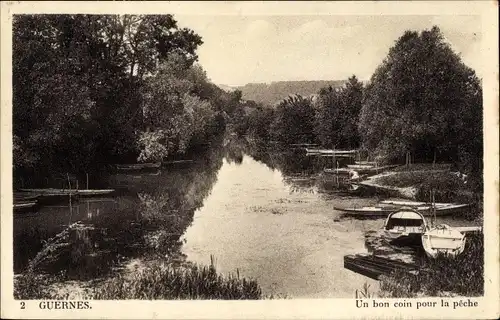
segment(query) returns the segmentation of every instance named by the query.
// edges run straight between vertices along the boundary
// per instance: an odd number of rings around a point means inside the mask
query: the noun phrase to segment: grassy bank
[[[416,275],[405,272],[397,271],[382,280],[379,294],[381,297],[404,298],[408,298],[426,296],[481,296],[484,292],[484,256],[483,235],[479,233],[468,236],[465,251],[455,258],[441,256],[435,259],[426,259],[422,258],[420,262],[420,272]]]
[[[264,298],[261,288],[256,281],[240,277],[239,272],[225,276],[218,273],[213,263],[209,266],[201,266],[194,264],[175,265],[167,261],[155,261],[140,269],[127,273],[120,273],[108,279],[86,283],[72,284],[72,290],[78,291],[78,297],[71,296],[66,292],[57,289],[68,286],[62,278],[45,275],[36,275],[30,271],[15,278],[14,286],[14,295],[16,299],[73,299],[77,298],[84,299],[119,300],[130,299],[165,299],[169,300],[182,299],[204,299],[247,300]]]
[[[224,275],[218,274],[213,263],[209,266],[202,266],[194,265],[179,267],[173,267],[167,263],[158,262],[152,264],[128,277],[115,277],[106,281],[92,291],[91,299],[169,299],[224,299],[228,300],[259,299],[263,298],[261,289],[256,281],[241,278],[238,271],[234,274]]]
[[[470,211],[463,212],[463,218],[474,219],[482,216],[482,195],[472,191],[466,180],[465,181],[450,171],[447,165],[443,164],[434,166],[431,164],[417,164],[410,167],[402,166],[390,173],[378,177],[374,177],[372,181],[378,185],[399,188],[411,188],[415,190],[414,195],[414,199],[418,201],[430,201],[432,191],[435,191],[435,202],[443,202],[468,203],[472,204]]]

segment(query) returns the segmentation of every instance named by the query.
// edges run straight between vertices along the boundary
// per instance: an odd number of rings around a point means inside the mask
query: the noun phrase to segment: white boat
[[[454,257],[462,253],[465,247],[465,234],[460,232],[460,231],[445,224],[441,224],[431,228],[422,235],[422,245],[428,257],[434,258],[441,253],[445,255]]]
[[[403,237],[407,237],[412,238],[416,240],[420,238],[427,228],[427,224],[425,219],[423,215],[417,211],[410,208],[403,208],[393,213],[389,214],[385,222],[383,227],[385,236],[390,239],[398,239]]]

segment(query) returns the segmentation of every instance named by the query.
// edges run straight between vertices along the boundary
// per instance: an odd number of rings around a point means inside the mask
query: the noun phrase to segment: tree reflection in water
[[[164,169],[157,175],[150,174],[112,175],[108,178],[107,187],[121,189],[113,207],[98,206],[90,210],[87,204],[78,204],[82,209],[57,208],[57,212],[47,208],[31,221],[19,219],[18,224],[36,225],[32,228],[25,230],[19,225],[15,230],[15,258],[20,257],[23,253],[31,258],[31,262],[17,261],[17,272],[21,272],[27,268],[45,273],[63,275],[68,279],[86,280],[105,276],[132,258],[153,259],[167,255],[180,255],[180,238],[188,226],[192,223],[194,212],[201,207],[217,179],[217,172],[221,168],[224,151],[221,145],[214,145],[208,153],[201,156],[190,166],[183,168]],[[74,223],[62,231],[46,226],[50,219],[41,219],[42,215],[49,217],[57,216],[58,221],[68,217],[72,211],[73,221],[81,221],[81,223]],[[39,243],[43,240],[38,237],[45,229],[60,232],[51,236],[44,245],[33,252],[26,246],[32,243]]]

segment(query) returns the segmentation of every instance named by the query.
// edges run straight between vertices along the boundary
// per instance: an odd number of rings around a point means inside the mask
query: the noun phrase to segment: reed
[[[215,266],[215,260],[212,256],[210,266],[200,266],[195,264],[179,267],[175,267],[165,262],[156,262],[131,275],[115,277],[104,282],[93,290],[90,298],[95,299],[184,299],[204,299],[208,300],[215,299],[237,300],[260,299],[264,298],[260,287],[256,281],[240,277],[239,270],[234,274],[230,274],[226,276],[217,273]]]

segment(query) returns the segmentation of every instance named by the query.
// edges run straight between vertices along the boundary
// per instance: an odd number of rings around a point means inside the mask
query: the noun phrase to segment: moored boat
[[[47,196],[52,195],[56,196],[61,196],[76,195],[77,191],[76,189],[66,189],[46,188],[35,188],[33,189],[19,189],[20,192],[31,193],[31,194],[35,193],[39,195],[40,196]]]
[[[423,247],[428,257],[434,258],[441,254],[454,257],[463,252],[465,245],[465,234],[460,232],[460,231],[445,224],[441,224],[427,230],[421,237]]]
[[[385,216],[396,211],[400,209],[399,207],[391,207],[369,206],[363,206],[365,207],[353,208],[344,208],[334,207],[335,210],[343,211],[344,215],[364,217],[378,217]]]
[[[113,189],[78,189],[80,190],[76,190],[77,194],[82,197],[91,197],[96,196],[109,195],[115,192],[115,190]]]
[[[32,197],[41,198],[39,197],[62,196],[80,196],[84,197],[106,195],[111,194],[116,190],[112,189],[66,189],[44,188],[40,188],[36,189],[18,189],[22,193],[27,193],[26,197],[22,197],[20,193],[16,193],[17,196],[25,199]],[[36,196],[32,196],[35,192]]]
[[[394,240],[399,239],[397,240],[407,239],[412,241],[419,240],[427,228],[427,224],[423,215],[419,212],[410,208],[406,207],[399,210],[388,215],[383,228],[385,237]]]
[[[156,162],[154,163],[148,163],[128,164],[117,164],[116,166],[117,170],[122,171],[133,171],[140,170],[153,169],[157,169],[161,167],[161,162]]]
[[[35,209],[37,205],[37,201],[22,201],[18,202],[14,202],[13,205],[13,211],[16,213],[18,213],[30,211]]]
[[[389,205],[402,207],[403,206],[411,207],[417,210],[425,216],[430,216],[434,214],[437,216],[444,216],[456,214],[462,212],[470,207],[470,204],[465,204],[443,203],[434,203],[434,213],[432,211],[432,204],[424,202],[402,201],[397,201],[385,200],[380,202],[383,205]]]
[[[410,207],[426,206],[430,206],[432,204],[428,202],[423,202],[404,200],[383,200],[379,202],[382,204],[407,206]],[[453,205],[453,203],[434,203],[434,205],[438,207],[450,205]]]
[[[353,170],[346,168],[336,168],[338,169],[330,168],[326,168],[322,171],[325,173],[333,174],[344,175],[349,175]]]

